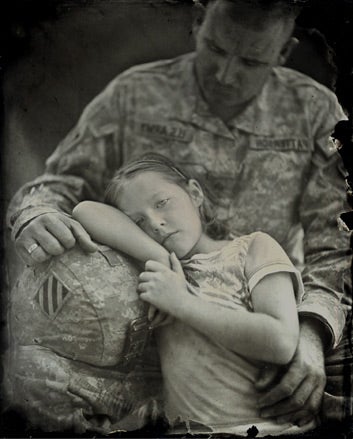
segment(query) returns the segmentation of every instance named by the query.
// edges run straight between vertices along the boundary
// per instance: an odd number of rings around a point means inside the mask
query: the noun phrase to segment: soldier
[[[72,431],[83,434],[86,430],[108,433],[114,430],[133,430],[144,426],[149,416],[156,415],[157,405],[161,382],[157,357],[150,339],[149,323],[144,303],[140,301],[136,292],[137,280],[137,271],[128,260],[107,247],[99,246],[98,251],[91,255],[86,254],[78,247],[35,268],[27,267],[17,283],[11,295],[11,316],[13,344],[15,348],[11,353],[9,373],[7,387],[12,406],[24,415],[32,427],[38,427],[45,431]]]
[[[211,186],[218,215],[235,234],[247,234],[256,230],[267,232],[279,242],[297,265],[301,266],[306,295],[300,307],[301,333],[297,351],[289,367],[278,375],[270,367],[264,371],[257,384],[264,394],[260,402],[263,417],[304,424],[320,411],[326,378],[324,352],[327,352],[327,379],[338,370],[338,377],[326,390],[334,395],[333,402],[346,402],[344,391],[349,388],[342,377],[342,358],[348,354],[347,342],[339,345],[350,305],[346,282],[349,278],[350,258],[348,237],[338,231],[335,220],[339,211],[344,211],[344,183],[337,166],[337,155],[330,149],[329,136],[336,122],[345,116],[333,93],[305,75],[282,67],[296,42],[292,35],[299,2],[295,0],[210,0],[205,7],[199,2],[199,15],[193,26],[197,51],[171,60],[160,61],[132,68],[115,78],[86,108],[77,124],[48,160],[45,174],[22,188],[13,201],[10,211],[12,235],[19,253],[28,264],[41,263],[79,243],[84,250],[95,251],[95,246],[83,228],[70,217],[72,209],[77,202],[84,199],[102,200],[105,186],[115,169],[134,155],[149,151],[156,151],[172,158]],[[339,418],[344,415],[342,405],[338,405],[336,412]],[[350,358],[344,362],[350,368]]]

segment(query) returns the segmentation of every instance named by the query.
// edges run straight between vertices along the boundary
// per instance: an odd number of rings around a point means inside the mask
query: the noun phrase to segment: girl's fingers
[[[156,311],[153,317],[153,319],[150,319],[150,327],[153,328],[157,327],[158,326],[164,321],[165,317],[165,313],[155,308],[155,312]]]
[[[151,303],[151,300],[149,295],[147,291],[145,292],[141,292],[140,295],[140,299],[146,302]]]
[[[174,318],[173,316],[165,313],[163,313],[164,315],[163,319],[158,325],[159,327],[164,326],[173,322]],[[153,328],[154,327],[153,325],[153,321],[152,324]]]
[[[157,327],[165,326],[173,321],[173,317],[170,315],[164,312],[160,311],[159,310],[154,319],[151,323],[150,327],[153,329]]]
[[[140,282],[137,287],[137,292],[142,293],[147,291],[148,290],[148,286],[147,282]]]
[[[152,322],[155,318],[158,312],[157,308],[155,306],[151,305],[150,304],[148,311],[148,316],[147,316],[149,321]]]
[[[183,269],[181,264],[179,260],[174,252],[173,251],[170,255],[170,262],[172,270],[177,273],[183,273]]]
[[[140,272],[139,279],[140,283],[141,281],[143,282],[147,282],[153,278],[153,274],[150,272],[142,272],[141,274]]]

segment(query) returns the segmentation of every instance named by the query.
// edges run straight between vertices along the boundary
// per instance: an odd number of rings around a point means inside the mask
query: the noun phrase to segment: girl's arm
[[[241,309],[237,311],[212,303],[208,302],[190,294],[178,303],[173,310],[166,311],[199,331],[212,338],[229,349],[247,358],[277,364],[287,364],[293,356],[297,346],[299,331],[298,320],[292,282],[289,273],[277,273],[267,275],[254,288],[252,292],[252,298],[254,305],[254,312]],[[154,305],[159,306],[156,301]]]
[[[101,203],[90,201],[85,201],[78,204],[74,209],[72,214],[75,219],[81,223],[94,240],[101,243],[121,251],[143,263],[150,259],[161,262],[169,267],[169,254],[167,250],[151,238],[144,232],[125,214],[114,207]]]
[[[299,334],[299,326],[292,278],[290,273],[284,271],[268,274],[259,281],[252,289],[251,296],[254,312],[243,309],[235,310],[212,303],[206,301],[188,293],[185,280],[179,261],[172,255],[171,260],[171,270],[164,267],[157,263],[147,262],[146,267],[147,271],[140,276],[142,283],[140,283],[141,298],[179,319],[233,351],[250,359],[258,360],[275,364],[287,364],[293,356],[297,346]],[[252,274],[260,272],[255,267],[266,267],[266,258],[271,260],[278,255],[289,265],[289,260],[279,245],[267,235],[262,234],[257,236],[248,254],[245,272],[250,280]],[[158,275],[154,276],[154,271],[158,271]],[[158,282],[159,288],[155,288]]]

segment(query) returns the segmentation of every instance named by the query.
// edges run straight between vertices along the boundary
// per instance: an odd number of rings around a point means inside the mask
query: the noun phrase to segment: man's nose
[[[231,56],[233,57],[228,57],[220,60],[217,67],[216,78],[220,84],[225,85],[232,85],[236,81],[241,69],[240,62],[236,56]]]

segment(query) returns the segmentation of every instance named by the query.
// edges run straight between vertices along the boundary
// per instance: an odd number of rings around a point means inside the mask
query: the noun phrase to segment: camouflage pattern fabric
[[[219,218],[225,221],[235,235],[244,235],[258,230],[268,233],[280,243],[295,264],[301,267],[306,293],[299,312],[316,316],[326,325],[333,346],[337,346],[342,333],[350,295],[343,296],[346,282],[350,280],[349,237],[337,229],[336,219],[341,212],[347,210],[343,177],[338,168],[343,163],[329,141],[329,136],[338,120],[346,118],[333,93],[307,76],[286,68],[274,68],[260,95],[239,115],[227,124],[213,115],[199,93],[194,72],[194,53],[173,59],[137,66],[118,76],[87,106],[75,128],[70,132],[47,162],[45,174],[22,188],[14,198],[8,214],[14,239],[29,220],[45,212],[64,211],[70,215],[75,203],[84,199],[101,200],[107,182],[118,167],[133,156],[150,151],[155,151],[168,156],[194,173],[196,177],[210,185]]]
[[[32,425],[41,428],[45,431],[68,430],[83,432],[88,429],[106,433],[112,430],[133,430],[142,427],[152,413],[161,390],[161,379],[157,356],[146,318],[146,305],[140,301],[136,292],[138,271],[130,261],[107,247],[101,245],[99,251],[89,255],[76,248],[53,260],[34,269],[27,267],[11,294],[11,325],[13,345],[9,360],[8,388],[12,405],[21,411]]]
[[[215,205],[220,219],[224,220],[235,236],[245,235],[259,230],[268,233],[280,243],[297,267],[302,270],[305,293],[299,312],[316,318],[326,325],[332,348],[337,347],[341,339],[347,312],[351,304],[349,235],[338,230],[336,220],[339,214],[347,209],[341,159],[330,143],[329,137],[337,121],[346,118],[333,93],[307,76],[286,68],[274,68],[260,95],[249,104],[245,111],[226,124],[212,113],[200,94],[194,73],[194,53],[176,58],[134,67],[116,77],[86,108],[77,124],[47,161],[45,174],[23,187],[15,196],[9,210],[9,222],[14,240],[30,219],[47,212],[63,211],[70,215],[77,202],[86,199],[102,200],[105,187],[115,170],[133,156],[152,151],[164,154],[183,166],[212,188],[211,198]],[[79,341],[82,345],[79,356],[87,359],[92,357],[85,334]],[[32,303],[44,296],[44,278],[33,295]],[[58,311],[45,306],[41,312],[52,317]],[[63,301],[70,300],[64,284]],[[73,356],[73,350],[67,342],[68,353]],[[26,325],[29,329],[35,322],[29,321]]]

